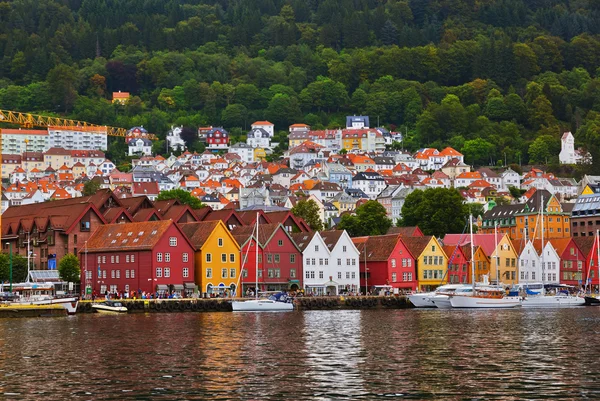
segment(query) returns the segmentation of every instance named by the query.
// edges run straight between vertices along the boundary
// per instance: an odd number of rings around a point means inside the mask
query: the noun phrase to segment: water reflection
[[[69,318],[1,320],[0,329],[0,399],[201,399],[232,400],[331,399],[437,399],[452,400],[475,399],[506,400],[537,399],[600,399],[599,366],[600,351],[596,343],[600,330],[600,307],[550,311],[518,310],[496,311],[316,311],[285,313],[196,313],[118,316],[86,315]]]

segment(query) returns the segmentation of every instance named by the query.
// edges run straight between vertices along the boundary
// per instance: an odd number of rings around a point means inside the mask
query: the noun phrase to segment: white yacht
[[[519,296],[506,296],[503,290],[492,288],[477,288],[474,293],[469,296],[454,296],[450,298],[450,303],[453,308],[491,308],[495,309],[500,308],[514,308],[521,305]]]
[[[78,297],[63,297],[55,296],[55,289],[53,283],[38,283],[27,282],[12,284],[13,292],[18,294],[18,297],[10,302],[11,305],[59,305],[64,308],[68,315],[73,315],[77,312],[78,301]],[[6,288],[6,284],[2,287]]]
[[[433,301],[433,299],[436,295],[453,293],[457,289],[462,287],[462,284],[446,284],[438,287],[435,291],[429,292],[419,293],[415,293],[408,295],[410,302],[417,308],[434,308],[437,306]]]
[[[544,285],[540,283],[520,285],[518,289],[526,291],[526,296],[521,299],[521,306],[525,308],[551,308],[562,307],[581,306],[585,304],[585,298],[577,295],[572,295],[568,293],[569,286],[563,285],[552,285],[549,287],[553,287],[553,293],[549,294],[546,290]],[[520,288],[522,286],[525,288]]]
[[[93,304],[92,307],[96,312],[103,313],[127,313],[128,311],[127,307],[123,306],[121,302],[108,300],[107,301],[100,303]]]
[[[433,296],[431,299],[437,308],[442,309],[451,309],[452,307],[450,300],[451,297],[456,296],[469,296],[473,294],[472,285],[463,285],[451,292],[441,292]]]

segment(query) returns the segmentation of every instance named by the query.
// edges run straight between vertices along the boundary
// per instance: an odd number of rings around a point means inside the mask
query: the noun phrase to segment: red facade
[[[129,292],[182,291],[186,283],[194,283],[194,251],[191,245],[173,222],[145,222],[119,225],[121,235],[113,231],[109,237],[103,239],[106,244],[112,238],[126,238],[135,239],[141,231],[145,235],[150,234],[156,228],[152,226],[166,223],[170,226],[152,243],[151,249],[136,248],[135,246],[120,246],[116,243],[113,249],[107,250],[96,246],[98,238],[92,238],[87,253],[82,249],[79,256],[82,263],[82,289],[89,285],[96,294],[102,294],[106,291],[113,293]]]
[[[464,253],[463,248],[459,246],[443,246],[444,251],[448,257],[448,261],[447,282],[451,284],[464,283],[470,283],[470,275],[469,260]]]
[[[268,224],[260,227],[260,236],[261,242],[258,248],[258,281],[260,291],[269,291],[292,290],[302,288],[303,273],[302,268],[302,254],[285,230],[281,224]],[[254,289],[256,284],[256,255],[257,249],[254,236],[248,241],[248,235],[240,234],[240,229],[246,231],[254,227],[240,227],[233,232],[237,242],[241,244],[242,277],[241,281],[244,294],[248,288]]]

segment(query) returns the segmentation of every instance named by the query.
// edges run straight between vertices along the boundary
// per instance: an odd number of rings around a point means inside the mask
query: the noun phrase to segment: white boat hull
[[[119,307],[115,307],[104,305],[99,304],[97,305],[92,305],[92,307],[96,312],[101,313],[107,313],[111,314],[120,313],[127,313],[128,309],[127,308],[123,306]]]
[[[495,298],[489,298],[473,296],[455,296],[450,298],[450,302],[453,308],[488,308],[486,309],[495,308],[513,308],[521,305],[520,299],[517,297]]]
[[[291,311],[295,308],[292,303],[280,302],[271,300],[263,299],[257,299],[259,300],[232,301],[232,309],[235,313],[235,311]]]
[[[431,299],[435,306],[440,309],[451,309],[452,307],[450,300],[451,297],[447,295],[437,295],[431,298]]]
[[[435,308],[436,306],[432,299],[435,294],[431,292],[429,293],[417,293],[408,295],[410,302],[417,308]]]
[[[25,299],[12,302],[10,303],[16,305],[59,305],[63,307],[66,311],[68,315],[73,315],[77,312],[78,298],[72,297],[67,298],[58,298],[36,299],[27,300]]]
[[[521,306],[524,308],[549,308],[564,307],[581,306],[585,304],[585,300],[583,297],[575,296],[556,295],[554,296],[533,296],[525,298],[521,302]]]

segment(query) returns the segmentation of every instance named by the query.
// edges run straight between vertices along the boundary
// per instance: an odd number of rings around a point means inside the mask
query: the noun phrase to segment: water
[[[600,307],[556,310],[504,310],[482,311],[429,310],[317,311],[282,313],[197,313],[130,315],[84,315],[61,318],[0,320],[0,399],[72,399],[95,400],[150,399],[163,400],[188,399],[238,400],[421,399],[459,400],[600,399],[599,361]]]

